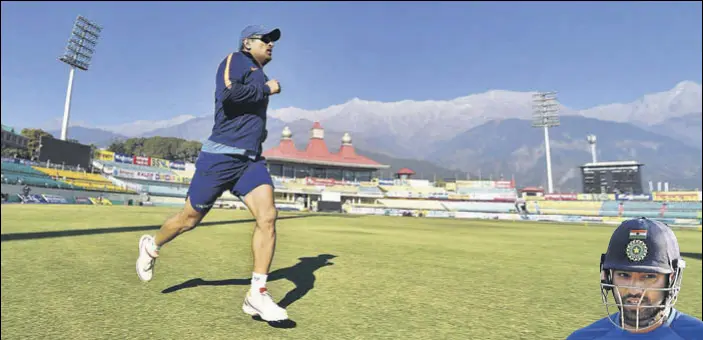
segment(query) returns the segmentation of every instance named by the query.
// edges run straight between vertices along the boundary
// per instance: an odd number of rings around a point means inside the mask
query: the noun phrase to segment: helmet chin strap
[[[639,312],[635,320],[628,320],[623,316],[621,320],[622,322],[621,327],[629,330],[638,331],[645,331],[652,327],[657,326],[666,320],[671,310],[671,307],[666,307],[662,306],[657,308],[658,312],[646,319],[642,320],[639,319]],[[620,313],[623,313],[623,311],[620,307]]]

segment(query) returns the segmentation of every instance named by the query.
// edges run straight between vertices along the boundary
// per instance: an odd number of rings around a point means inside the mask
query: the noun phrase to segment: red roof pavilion
[[[356,154],[349,133],[344,134],[341,147],[337,153],[330,153],[324,140],[324,130],[319,122],[315,122],[311,130],[311,137],[305,150],[297,150],[291,138],[292,134],[288,127],[284,128],[280,142],[278,146],[265,151],[262,155],[267,159],[272,160],[299,163],[314,164],[345,167],[375,169],[389,168],[389,166],[381,164],[366,157]]]
[[[395,174],[400,175],[414,175],[415,173],[414,171],[408,168],[402,168]]]

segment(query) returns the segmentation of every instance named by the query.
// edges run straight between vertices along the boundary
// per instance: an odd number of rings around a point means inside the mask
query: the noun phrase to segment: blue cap
[[[276,28],[272,29],[267,28],[262,25],[251,25],[244,28],[240,35],[239,44],[245,39],[249,38],[253,36],[268,36],[272,41],[276,41],[280,39],[281,33],[280,29]]]
[[[669,226],[659,221],[648,219],[643,217],[624,221],[620,224],[613,233],[603,260],[603,269],[619,270],[637,272],[645,272],[669,274],[675,271],[678,264],[682,261],[677,238]]]

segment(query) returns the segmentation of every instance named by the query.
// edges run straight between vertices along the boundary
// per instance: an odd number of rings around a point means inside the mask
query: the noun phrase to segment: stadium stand
[[[70,184],[57,181],[53,179],[46,174],[33,168],[34,167],[28,165],[8,162],[2,162],[1,166],[2,170],[2,182],[6,184],[19,184],[21,185],[26,184],[32,186],[51,188],[62,188],[73,189],[77,187]]]
[[[120,178],[112,178],[112,181],[131,189],[138,193],[159,196],[182,198],[185,198],[187,194],[188,186],[180,183],[167,182]]]
[[[331,192],[337,192],[342,194],[351,195],[356,195],[358,192],[358,187],[354,186],[333,185],[335,186],[329,186],[324,189],[324,191]]]
[[[155,167],[138,165],[132,164],[115,162],[105,161],[99,161],[103,166],[114,167],[119,169],[123,169],[127,170],[148,172],[162,174],[177,175],[173,170],[164,168]]]
[[[272,176],[272,180],[274,184],[274,188],[277,190],[285,190],[287,189],[286,185],[282,179],[276,176]]]
[[[428,198],[436,196],[446,195],[446,191],[442,188],[435,187],[433,186],[417,187],[405,185],[394,185],[390,186],[382,185],[378,187],[383,193],[387,197],[410,198]]]
[[[305,184],[301,183],[293,182],[288,182],[287,181],[286,186],[287,191],[292,192],[296,192],[306,194],[320,194],[322,190],[323,189],[317,186],[309,186]]]
[[[179,176],[183,178],[192,178],[194,174],[194,171],[192,170],[177,170],[171,169],[172,172],[178,176]]]
[[[446,210],[458,212],[458,211],[467,212],[481,212],[502,213],[515,212],[516,210],[514,203],[502,202],[459,202],[443,201],[442,204],[446,209]]]
[[[379,199],[378,202],[382,207],[394,209],[401,209],[424,210],[447,210],[440,201],[424,200],[414,200],[392,199]]]
[[[456,195],[462,196],[467,199],[474,200],[495,201],[493,200],[514,201],[517,197],[517,191],[513,188],[494,188],[472,187],[456,187]]]
[[[296,178],[272,176],[276,193],[275,200],[277,208],[284,210],[315,210],[322,193],[338,193],[343,203],[343,210],[349,213],[374,214],[397,216],[417,216],[471,218],[497,218],[551,221],[598,221],[608,223],[627,218],[644,216],[682,225],[701,225],[701,202],[673,201],[669,202],[653,201],[656,195],[649,195],[649,201],[638,198],[619,198],[571,193],[518,199],[518,193],[513,181],[465,181],[447,182],[441,187],[430,181],[401,178],[385,179],[373,178],[369,181],[352,181],[310,177]],[[64,194],[65,200],[53,196],[39,195],[21,195],[16,186],[9,200],[36,203],[125,204],[134,200],[140,205],[182,206],[188,191],[188,185],[194,173],[194,164],[179,162],[176,167],[163,166],[165,161],[131,164],[129,155],[114,156],[92,161],[94,167],[103,171],[101,175],[66,169],[51,168],[27,161],[15,161],[3,159],[2,169],[3,183],[22,183],[37,187],[81,189],[103,192],[104,199],[101,203],[96,194],[80,193],[81,197]],[[229,192],[224,192],[215,206],[242,209],[244,204]],[[526,204],[526,211],[517,216],[519,202]],[[670,195],[670,200],[690,199]],[[110,199],[106,197],[112,191]]]
[[[358,189],[358,193],[359,195],[375,197],[383,197],[383,192],[376,186],[360,186]]]
[[[74,186],[88,190],[111,192],[134,192],[132,190],[115,185],[109,180],[99,174],[95,174],[75,171],[34,166],[33,168],[55,179]]]
[[[598,201],[527,201],[527,210],[531,213],[550,215],[570,215],[593,216],[598,216],[601,210],[602,202]]]
[[[111,161],[99,160],[93,162],[96,167],[100,168],[103,172],[115,186],[127,188],[135,192],[152,196],[159,196],[177,198],[185,198],[188,190],[187,184],[191,178],[182,177],[181,175],[190,173],[193,171],[181,170],[176,170],[153,166],[131,164]]]
[[[669,202],[643,201],[604,201],[599,212],[599,216],[646,217],[654,218],[658,217],[690,219],[701,219],[701,202]]]
[[[456,193],[461,194],[516,194],[516,190],[507,188],[491,188],[461,187],[456,188]]]
[[[157,184],[155,181],[146,185],[142,185],[143,190],[151,195],[158,196],[172,197],[179,198],[185,198],[187,195],[188,187],[170,186],[163,184]]]
[[[701,202],[667,202],[666,207],[664,210],[663,217],[680,218],[687,218],[702,219],[702,206]]]

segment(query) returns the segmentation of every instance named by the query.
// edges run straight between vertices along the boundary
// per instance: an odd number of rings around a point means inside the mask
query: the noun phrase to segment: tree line
[[[202,143],[195,141],[190,141],[180,138],[155,136],[147,138],[140,137],[138,138],[132,138],[122,141],[115,141],[108,147],[108,151],[129,155],[153,157],[173,161],[195,162],[202,146]]]
[[[14,157],[26,159],[35,159],[38,155],[40,140],[41,137],[48,137],[55,138],[53,135],[41,129],[22,128],[20,134],[28,139],[27,149],[7,148],[2,148],[2,157]],[[78,143],[78,141],[73,139],[69,139],[68,141]]]
[[[128,155],[145,156],[159,158],[171,161],[176,161],[195,162],[202,146],[200,142],[171,137],[161,137],[157,136],[148,138],[132,138],[125,140],[113,141],[107,151]],[[55,138],[53,135],[41,129],[33,129],[23,128],[20,134],[28,139],[27,149],[2,148],[2,157],[14,157],[26,159],[35,159],[38,155],[41,136]],[[95,152],[97,147],[91,144],[91,149]],[[67,141],[78,143],[78,140],[70,139]]]

